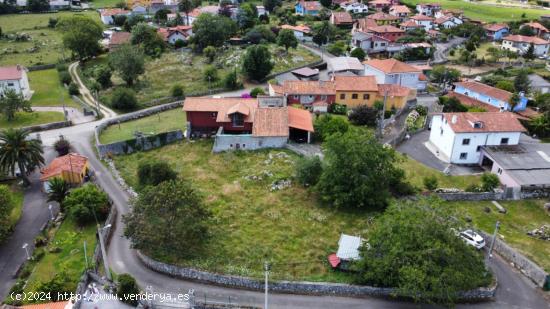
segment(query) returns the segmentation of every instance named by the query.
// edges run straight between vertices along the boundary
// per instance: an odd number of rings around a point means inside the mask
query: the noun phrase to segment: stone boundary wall
[[[515,250],[503,241],[497,237],[493,249],[496,252],[508,261],[524,275],[530,279],[540,287],[545,287],[550,280],[550,275],[547,273],[539,266],[519,252]],[[492,241],[492,236],[480,230],[480,233],[484,239],[487,245],[490,245]]]
[[[528,191],[524,190],[519,193],[519,197],[514,198],[513,196],[507,197],[505,192],[468,192],[446,193],[434,193],[442,199],[446,201],[489,201],[496,200],[494,201],[506,200],[529,199],[535,199],[546,198],[550,197],[550,190],[536,190]]]
[[[160,133],[155,135],[132,139],[108,144],[102,144],[99,140],[99,136],[103,130],[109,126],[141,118],[183,106],[183,100],[161,105],[122,115],[114,118],[108,119],[95,127],[95,135],[96,147],[101,158],[105,157],[108,154],[120,154],[131,153],[136,151],[153,149],[172,142],[183,139],[183,132],[180,130]]]
[[[72,122],[70,121],[63,121],[59,122],[55,122],[38,125],[24,127],[21,129],[27,130],[31,132],[36,132],[62,128],[72,126]]]
[[[269,288],[272,292],[281,293],[315,295],[347,296],[358,297],[370,296],[390,298],[403,297],[398,295],[396,290],[392,288],[384,288],[333,283],[317,282],[279,281],[269,282]],[[184,279],[223,286],[248,290],[264,290],[264,285],[263,281],[245,277],[224,275],[211,273],[190,268],[179,267],[174,265],[166,264],[155,260],[138,251],[137,256],[144,265],[155,271],[175,277]],[[497,285],[496,282],[493,286],[486,288],[479,288],[474,290],[463,292],[460,297],[462,301],[486,301],[494,298]]]

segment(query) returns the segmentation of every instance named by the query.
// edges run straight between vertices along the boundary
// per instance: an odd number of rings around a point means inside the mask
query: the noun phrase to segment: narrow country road
[[[84,102],[94,109],[96,108],[97,103],[94,97],[89,90],[82,81],[78,73],[79,62],[75,62],[70,64],[68,69],[71,76],[73,80],[77,84],[80,93]],[[109,118],[113,117],[117,115],[114,111],[107,107],[99,103],[99,110],[103,113],[105,118]]]
[[[456,37],[452,39],[445,43],[435,43],[436,49],[434,53],[434,57],[433,64],[441,64],[447,61],[447,54],[450,49],[454,47],[463,43],[467,39],[460,37]]]

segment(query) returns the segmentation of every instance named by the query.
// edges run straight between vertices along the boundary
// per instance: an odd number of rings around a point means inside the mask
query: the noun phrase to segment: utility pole
[[[384,93],[384,97],[383,104],[379,121],[379,125],[378,130],[379,128],[378,135],[379,133],[379,138],[381,138],[383,137],[384,121],[386,106],[388,91],[387,89]]]
[[[265,285],[264,283],[265,291],[265,296],[264,309],[268,309],[268,279],[270,267],[268,262],[267,261],[264,263],[265,279]]]
[[[496,237],[500,226],[500,222],[498,221],[496,221],[496,223],[494,233],[492,239],[491,245],[489,251],[489,258],[492,258],[492,253],[495,241],[496,241]]]
[[[110,272],[110,269],[108,263],[106,251],[102,232],[103,229],[110,228],[111,226],[110,224],[105,226],[101,228],[98,222],[97,226],[101,252],[102,253],[102,257],[105,270],[105,274],[108,280],[111,281],[112,279]]]

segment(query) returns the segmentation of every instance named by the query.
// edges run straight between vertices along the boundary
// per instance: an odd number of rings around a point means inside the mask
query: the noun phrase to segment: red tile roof
[[[391,25],[383,25],[381,26],[371,27],[367,28],[367,32],[382,33],[403,33],[406,31],[404,30]]]
[[[288,125],[289,127],[303,130],[311,132],[314,132],[313,124],[313,120],[310,112],[306,110],[292,107],[288,107]]]
[[[21,306],[20,306],[16,308],[27,309],[64,309],[67,305],[70,302],[66,301],[61,301],[63,302],[56,302],[40,304],[36,304]]]
[[[375,76],[342,76],[336,75],[334,78],[335,91],[378,91],[378,88]]]
[[[532,43],[536,45],[539,45],[550,44],[550,42],[540,38],[520,35],[509,35],[505,37],[504,36],[503,40],[518,42]]]
[[[381,96],[387,95],[390,96],[405,97],[409,95],[411,90],[410,88],[394,84],[378,84],[378,91]]]
[[[271,108],[257,108],[255,112],[252,133],[253,136],[289,136],[289,113],[286,107],[282,108]]]
[[[401,27],[406,28],[423,28],[424,26],[418,24],[412,20],[408,20],[400,24]]]
[[[125,15],[130,13],[130,11],[118,8],[115,8],[111,9],[105,9],[100,12],[101,16],[108,16],[121,15]]]
[[[393,15],[387,14],[382,12],[378,12],[367,16],[367,19],[371,19],[376,21],[381,20],[379,21],[384,21],[388,20],[391,21],[398,20],[399,18]]]
[[[1,67],[0,68],[0,80],[18,80],[22,78],[24,68],[18,65],[15,66]]]
[[[302,0],[299,2],[304,9],[308,11],[312,11],[319,10],[321,9],[321,5],[320,2],[316,1],[306,1]]]
[[[389,5],[387,6],[391,5],[391,2],[388,0],[372,0],[374,1],[369,1],[368,4],[371,5]]]
[[[461,86],[472,91],[486,95],[497,99],[506,102],[508,102],[513,93],[497,88],[478,82],[471,80],[467,81],[459,82],[455,83],[456,86]]]
[[[390,12],[392,12],[400,14],[406,13],[407,14],[411,12],[409,8],[407,6],[403,5],[393,5],[395,6],[390,7]]]
[[[499,108],[473,98],[467,96],[462,94],[457,93],[453,91],[449,91],[446,96],[449,97],[453,97],[457,99],[464,105],[468,107],[477,107],[482,108],[489,112],[498,112]]]
[[[508,112],[481,112],[475,113],[467,112],[465,113],[443,113],[443,117],[447,120],[447,122],[455,133],[465,133],[488,132],[525,132],[526,130],[521,124],[514,113]],[[474,128],[474,123],[478,122],[482,123],[480,128]]]
[[[334,18],[334,23],[338,25],[339,24],[348,24],[353,23],[353,20],[351,15],[347,12],[333,12],[332,14]]]
[[[334,83],[327,81],[299,81],[285,80],[282,86],[284,94],[291,95],[307,95],[305,94],[314,95],[335,95]]]
[[[546,27],[541,24],[537,22],[530,22],[523,25],[521,26],[527,26],[531,28],[536,29],[543,32],[549,32],[549,31]]]
[[[484,25],[483,28],[488,31],[492,32],[496,32],[502,29],[509,28],[507,24],[501,23],[494,23],[496,24],[492,24]]]
[[[81,155],[76,153],[70,153],[60,157],[55,158],[47,167],[41,170],[42,175],[40,179],[42,181],[48,180],[50,178],[58,176],[62,174],[62,172],[72,172],[76,174],[82,174],[84,171],[84,169],[87,165],[88,161],[87,157]]]
[[[413,16],[410,18],[414,20],[425,21],[432,21],[435,19],[429,16],[418,14]]]
[[[306,33],[306,34],[311,32],[311,28],[305,25],[296,25],[298,26],[286,25],[286,24],[279,27],[282,29],[289,29],[295,31]]]
[[[375,27],[378,26],[375,20],[366,18],[364,18],[356,20],[357,26],[358,29],[365,30],[371,27]]]
[[[376,59],[365,61],[363,63],[370,66],[375,68],[385,73],[399,73],[416,72],[420,73],[420,70],[410,65],[392,58],[393,59]]]
[[[127,32],[114,32],[111,36],[111,38],[109,44],[110,47],[127,43],[129,43],[131,38],[131,33]]]

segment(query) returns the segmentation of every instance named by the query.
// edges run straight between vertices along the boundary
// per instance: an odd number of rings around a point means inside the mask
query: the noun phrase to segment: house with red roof
[[[520,141],[520,135],[527,130],[520,123],[516,114],[509,112],[481,112],[475,113],[468,112],[464,113],[444,113],[433,115],[431,123],[431,129],[429,141],[427,147],[433,151],[439,159],[445,162],[457,164],[479,164],[481,159],[481,153],[482,147],[491,146],[501,146],[518,145]]]
[[[483,26],[484,30],[485,28],[487,38],[488,38],[493,41],[499,41],[505,36],[509,34],[510,30],[509,26],[507,24],[503,23],[494,23],[492,24],[488,24]]]
[[[120,32],[117,31],[112,33],[110,39],[109,38],[108,48],[110,52],[115,50],[120,46],[123,44],[129,44],[131,39],[131,33],[127,32],[120,31]]]
[[[288,29],[293,31],[295,37],[300,41],[311,40],[311,30],[309,26],[305,25],[299,25],[295,26],[286,24],[279,27],[282,29]]]
[[[371,33],[379,37],[386,39],[390,42],[394,42],[405,35],[405,30],[403,30],[394,26],[390,25],[383,25],[381,26],[371,27],[367,29],[366,33]]]
[[[64,180],[71,185],[79,185],[83,183],[89,170],[89,163],[88,158],[76,153],[69,153],[69,154],[55,158],[49,165],[41,170],[41,175],[40,179],[44,184],[44,188],[48,191],[48,182],[54,178],[59,178]]]
[[[410,19],[403,22],[399,25],[400,29],[407,31],[409,31],[418,29],[422,29],[425,27],[423,26],[418,24],[412,20],[411,21]]]
[[[192,34],[192,26],[182,25],[172,27],[160,27],[157,31],[164,41],[170,44],[175,44],[177,40],[187,41]]]
[[[426,31],[428,31],[434,27],[434,18],[426,15],[419,14],[412,16],[410,19],[412,20],[419,25],[423,26]]]
[[[14,90],[17,94],[21,94],[25,99],[30,99],[33,93],[30,88],[27,73],[27,69],[20,65],[16,65],[12,66],[0,67],[0,97],[3,97],[5,92],[8,90]]]
[[[115,16],[129,16],[131,15],[131,11],[123,9],[117,8],[113,8],[109,9],[104,9],[100,10],[100,18],[103,24],[108,25],[114,24],[114,20]]]
[[[546,27],[541,24],[537,22],[528,22],[530,23],[526,23],[520,26],[520,29],[525,28],[529,28],[534,32],[536,36],[547,39],[550,32],[549,31]]]
[[[353,20],[351,15],[347,12],[334,12],[334,10],[331,14],[330,19],[330,23],[336,26],[349,27],[353,26]]]
[[[346,12],[358,14],[363,13],[367,13],[368,11],[368,5],[365,3],[353,1],[348,1],[340,3],[340,7],[344,9]]]
[[[301,0],[296,3],[295,8],[295,14],[297,15],[306,16],[304,15],[316,16],[318,15],[322,7],[319,1],[309,1]]]
[[[287,106],[285,98],[281,96],[273,97],[261,96],[256,99],[238,98],[219,98],[191,97],[186,99],[183,109],[186,113],[187,119],[187,138],[210,135],[215,136],[213,152],[218,152],[230,150],[252,150],[264,148],[280,148],[285,146],[289,139],[300,142],[310,142],[313,129],[313,121],[310,111]]]
[[[417,90],[424,90],[426,87],[426,81],[421,79],[422,71],[418,68],[408,64],[392,58],[393,59],[372,59],[363,62],[364,66],[364,75],[372,75],[376,77],[376,79],[379,84],[393,84]]]
[[[396,24],[399,20],[400,19],[396,16],[381,12],[378,12],[367,16],[366,18],[374,21],[378,25],[385,25]]]
[[[505,90],[494,87],[472,80],[467,80],[465,81],[454,83],[454,92],[460,94],[464,95],[488,105],[492,106],[501,110],[511,110],[510,99],[512,97],[512,93]],[[528,99],[521,94],[520,101],[514,108],[514,111],[522,111],[526,109]]]
[[[535,56],[540,57],[547,57],[550,45],[550,41],[538,37],[534,37],[519,35],[509,35],[504,37],[502,41],[502,48],[505,49],[510,50],[519,54],[523,54],[527,52],[531,45],[533,47]]]
[[[400,22],[403,22],[408,17],[411,12],[409,8],[407,6],[403,5],[393,5],[395,6],[391,6],[389,10],[389,14],[394,16],[398,17]]]
[[[416,10],[420,15],[431,16],[429,17],[434,17],[437,12],[441,10],[441,5],[437,3],[426,3],[422,4],[417,4],[416,6]]]
[[[368,2],[368,6],[373,9],[374,9],[379,12],[383,11],[386,8],[388,8],[393,4],[392,1],[388,0],[373,0]]]

